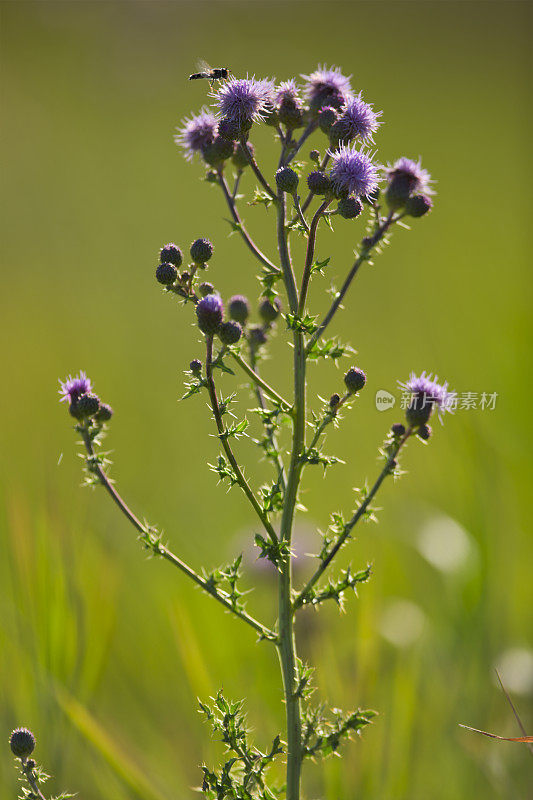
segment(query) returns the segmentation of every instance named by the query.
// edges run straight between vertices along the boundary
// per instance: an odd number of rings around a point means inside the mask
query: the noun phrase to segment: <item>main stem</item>
[[[302,465],[301,457],[305,447],[306,401],[306,378],[305,373],[306,359],[303,335],[300,331],[294,331],[293,337],[294,349],[294,383],[293,434],[290,465],[287,480],[280,530],[280,539],[287,544],[288,553],[282,562],[279,577],[278,609],[279,617],[279,639],[278,650],[283,680],[286,711],[287,747],[286,800],[299,800],[302,759],[302,742],[300,698],[297,693],[296,644],[294,630],[294,614],[292,606],[292,562],[290,551],[294,514]],[[278,203],[278,240],[281,263],[291,308],[298,308],[297,294],[286,236],[284,198],[280,196]]]

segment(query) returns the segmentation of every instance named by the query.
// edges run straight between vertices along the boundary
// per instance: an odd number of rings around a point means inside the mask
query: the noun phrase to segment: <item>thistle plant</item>
[[[399,386],[410,397],[404,417],[385,432],[377,474],[358,491],[356,505],[348,513],[332,512],[330,526],[319,536],[314,569],[302,585],[294,586],[292,534],[305,471],[317,464],[325,470],[339,460],[323,451],[328,428],[339,426],[366,386],[367,376],[359,364],[351,364],[329,399],[307,397],[307,375],[309,363],[352,356],[355,351],[335,336],[334,324],[358,272],[386,247],[395,228],[427,214],[432,208],[430,175],[418,162],[402,156],[387,166],[380,165],[373,148],[383,115],[353,91],[350,80],[339,69],[319,67],[314,73],[277,84],[272,80],[230,79],[211,95],[213,102],[183,122],[175,139],[187,159],[204,167],[206,181],[218,187],[229,212],[232,231],[240,237],[249,252],[242,257],[257,266],[260,287],[257,316],[253,319],[253,304],[238,291],[224,301],[213,282],[205,279],[217,250],[207,237],[193,242],[186,257],[183,243],[161,246],[155,278],[167,295],[180,303],[198,327],[200,343],[188,370],[184,398],[206,396],[221,450],[212,468],[219,481],[241,492],[254,513],[256,555],[272,563],[277,579],[276,611],[268,621],[250,612],[241,583],[242,555],[225,566],[197,571],[167,546],[157,528],[140,519],[125,502],[110,477],[110,460],[101,446],[113,412],[95,393],[84,372],[61,383],[61,391],[83,446],[87,484],[101,485],[137,532],[141,545],[153,555],[169,562],[255,633],[263,646],[276,648],[279,657],[286,725],[270,742],[255,743],[247,729],[242,702],[228,699],[220,692],[199,708],[227,749],[228,758],[220,767],[203,766],[202,792],[206,798],[280,798],[299,800],[304,762],[328,757],[373,720],[375,711],[330,709],[312,701],[312,667],[299,660],[294,619],[306,605],[317,609],[330,599],[342,607],[346,597],[371,577],[369,565],[333,572],[338,554],[352,539],[356,525],[375,518],[374,500],[384,481],[401,476],[400,459],[409,441],[427,442],[431,436],[430,419],[450,409],[448,387],[426,373],[412,375]],[[328,295],[322,281],[330,259],[316,254],[319,231],[349,225],[356,251],[340,289]],[[264,204],[276,229],[277,253],[266,254],[244,225],[241,180],[247,170],[256,186],[250,205]],[[287,362],[292,364],[292,389],[288,395],[263,377],[262,362],[275,333],[287,339]],[[273,474],[267,485],[257,485],[252,471],[241,461],[240,438],[252,436]],[[266,167],[250,140],[257,126],[267,126],[279,145],[279,159]],[[236,418],[234,411],[241,373],[245,378],[250,417]],[[278,758],[285,763],[286,782],[275,786],[268,769]],[[316,138],[315,149],[308,151],[310,137]],[[313,283],[317,289],[311,306],[310,292]]]
[[[21,789],[20,800],[47,800],[41,789],[49,777],[31,756],[34,750],[36,743],[34,735],[29,729],[22,727],[12,731],[9,742],[12,753],[17,760],[20,773]],[[49,800],[66,800],[74,795],[63,793]]]

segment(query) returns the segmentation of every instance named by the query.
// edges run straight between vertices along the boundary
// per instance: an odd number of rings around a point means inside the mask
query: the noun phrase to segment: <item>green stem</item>
[[[320,338],[332,320],[358,271],[362,263],[367,260],[371,251],[381,240],[392,223],[397,221],[398,217],[395,218],[391,212],[364,247],[363,247],[352,268],[348,274],[341,289],[334,300],[330,308],[316,331],[307,343],[307,353],[311,350],[316,341]]]
[[[147,525],[143,524],[129,507],[118,492],[100,464],[98,463],[92,442],[86,427],[78,426],[88,455],[91,460],[90,471],[97,476],[101,484],[106,490],[116,505],[137,531],[149,542],[154,553],[160,556],[184,573],[208,594],[213,597],[226,608],[253,628],[263,638],[276,641],[276,634],[244,611],[235,608],[229,597],[222,590],[214,588],[190,566],[158,541],[154,542],[154,534]]]
[[[286,412],[290,413],[291,407],[289,403],[280,395],[265,381],[257,373],[241,356],[230,349],[230,354],[233,358],[257,386],[261,388],[267,396],[276,401],[282,408]]]
[[[291,603],[292,585],[292,560],[289,554],[283,561],[279,575],[279,640],[278,649],[283,679],[286,712],[287,746],[286,800],[299,800],[302,758],[301,715],[300,698],[297,693],[296,646],[294,631],[294,620]],[[290,546],[295,509],[302,466],[301,457],[305,448],[306,402],[306,361],[303,334],[295,329],[293,333],[294,352],[293,357],[294,381],[293,432],[290,465],[287,480],[279,537]],[[298,297],[286,238],[285,217],[285,197],[280,191],[278,207],[278,241],[280,260],[287,288],[291,310],[295,311],[298,307]]]
[[[258,180],[272,200],[277,201],[277,195],[269,185],[258,166],[254,157],[248,146],[247,141],[243,138],[240,143],[249,163],[249,164]]]
[[[315,250],[316,236],[319,221],[324,212],[331,203],[331,199],[326,199],[319,207],[313,217],[310,228],[307,245],[306,257],[300,293],[298,313],[301,318],[304,314],[313,260]]]
[[[271,455],[266,454],[274,463],[276,467],[278,484],[284,493],[286,485],[286,480],[284,464],[280,455],[278,444],[273,424],[265,422],[264,426],[266,434],[271,450]],[[257,400],[259,407],[266,412],[266,407],[263,390],[262,386],[256,383],[254,387]],[[254,347],[250,344],[250,359],[252,363],[252,368],[257,378],[260,378],[257,372],[256,355]]]
[[[267,515],[263,510],[248,483],[234,455],[226,435],[225,434],[225,427],[219,405],[213,375],[212,365],[213,347],[213,340],[212,336],[206,336],[206,374],[207,386],[211,402],[212,410],[221,443],[230,464],[234,472],[238,483],[241,487],[262,523],[271,540],[274,544],[278,543],[277,535],[270,522]]]
[[[260,262],[274,273],[279,274],[280,272],[279,268],[270,261],[262,252],[254,242],[247,231],[236,207],[235,197],[231,193],[222,172],[219,172],[218,176],[219,184],[221,188],[233,219],[243,240],[249,249]]]
[[[343,532],[338,538],[326,557],[321,562],[319,566],[313,575],[304,587],[299,593],[293,603],[293,611],[295,611],[303,605],[304,599],[308,593],[314,586],[324,573],[346,541],[354,527],[364,515],[386,477],[391,473],[391,469],[394,461],[404,444],[413,432],[411,428],[409,428],[390,453],[385,465],[373,486],[359,507],[345,527]]]

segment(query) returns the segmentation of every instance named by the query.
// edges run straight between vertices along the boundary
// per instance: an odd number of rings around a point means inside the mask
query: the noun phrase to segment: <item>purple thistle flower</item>
[[[420,410],[428,405],[431,411],[435,405],[441,415],[447,411],[452,413],[453,398],[453,394],[448,392],[448,383],[440,384],[437,375],[433,378],[431,374],[427,374],[424,370],[418,377],[413,371],[411,374],[408,381],[398,381],[398,386],[402,391],[411,393],[412,397],[412,403],[416,409]]]
[[[275,90],[274,101],[277,105],[281,105],[284,103],[291,103],[299,107],[301,106],[300,90],[295,80],[294,79],[290,79],[279,84]]]
[[[357,150],[353,144],[341,145],[334,151],[327,150],[334,163],[329,174],[336,192],[360,195],[367,195],[374,191],[378,188],[378,167],[371,161],[371,156],[362,150]]]
[[[319,65],[317,69],[312,74],[300,76],[305,80],[304,92],[311,105],[314,110],[318,110],[324,106],[331,106],[339,108],[345,105],[352,96],[352,90],[349,77],[344,76],[339,68],[333,66],[329,68]]]
[[[337,137],[339,141],[348,141],[358,137],[364,142],[369,141],[373,141],[373,135],[381,123],[379,118],[383,113],[374,111],[373,107],[362,99],[361,93],[349,101],[334,126]]]
[[[208,108],[203,107],[198,114],[192,115],[190,119],[186,119],[182,121],[182,127],[177,129],[179,133],[174,136],[174,141],[179,145],[183,147],[185,151],[185,158],[190,161],[196,153],[201,153],[208,146],[213,143],[217,132],[218,121],[216,116]]]
[[[60,388],[59,392],[62,396],[60,402],[67,400],[70,404],[76,403],[82,395],[93,392],[91,382],[83,370],[79,374],[73,378],[69,375],[67,379],[63,382],[60,379]]]
[[[420,158],[417,162],[405,157],[401,157],[393,165],[389,165],[385,168],[385,172],[388,182],[394,178],[399,177],[406,181],[409,187],[411,194],[419,193],[432,194],[433,192],[430,187],[431,179],[430,173],[421,167],[421,163]]]
[[[258,80],[248,77],[244,79],[234,79],[226,82],[214,96],[217,104],[223,117],[241,126],[262,120],[274,98],[274,82],[268,79]]]

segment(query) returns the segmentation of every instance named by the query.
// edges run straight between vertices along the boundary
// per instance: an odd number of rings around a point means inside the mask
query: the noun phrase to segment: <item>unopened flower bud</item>
[[[227,308],[230,318],[244,325],[249,315],[249,304],[247,298],[242,295],[234,295],[228,302]]]
[[[226,118],[222,118],[218,124],[218,135],[224,138],[229,140],[236,141],[240,136],[240,127],[238,123],[234,120]]]
[[[314,150],[310,151],[309,158],[313,161],[317,163],[320,161],[320,152],[316,149],[312,149]]]
[[[32,732],[26,728],[17,728],[11,733],[10,740],[10,746],[13,754],[19,758],[26,758],[33,752],[35,745],[35,738]]]
[[[393,210],[397,210],[403,208],[410,196],[413,187],[413,183],[411,177],[403,173],[397,173],[391,177],[385,195],[388,206]]]
[[[405,211],[407,215],[417,218],[421,217],[430,211],[433,204],[431,198],[426,195],[420,194],[412,196],[408,199],[405,205]]]
[[[281,103],[277,112],[279,121],[289,129],[293,129],[301,127],[303,119],[303,112],[296,102],[286,97]]]
[[[344,382],[347,388],[350,393],[355,393],[361,390],[364,386],[366,382],[366,374],[360,369],[352,366],[346,373],[344,377]]]
[[[177,245],[173,243],[169,243],[162,247],[160,251],[160,263],[169,263],[179,268],[181,265],[183,259],[181,249]]]
[[[176,281],[178,276],[178,271],[175,265],[171,263],[161,263],[157,266],[155,274],[157,281],[163,285],[170,285]]]
[[[232,140],[219,135],[218,135],[209,144],[204,147],[202,152],[204,159],[209,165],[216,166],[228,159],[233,155],[235,147],[235,142]]]
[[[318,170],[317,170],[310,173],[307,179],[308,189],[314,194],[321,196],[328,194],[331,190],[331,182],[329,177],[324,173]]]
[[[191,273],[188,271],[183,271],[180,276],[180,282],[183,283],[187,283],[190,281],[191,277]]]
[[[218,335],[223,344],[230,345],[236,344],[242,336],[242,327],[237,321],[229,320],[230,321],[222,322],[218,330]]]
[[[198,376],[201,374],[202,366],[202,362],[198,359],[193,359],[190,363],[189,367],[191,372],[194,374],[192,375]]]
[[[248,157],[244,149],[240,143],[236,147],[234,153],[232,157],[232,162],[240,171],[248,166],[249,166],[249,162]],[[254,155],[254,148],[251,142],[247,142],[247,147],[252,156]]]
[[[218,180],[218,175],[216,171],[212,170],[208,170],[206,174],[205,180],[208,182],[212,183],[216,183]]]
[[[207,282],[203,282],[199,285],[198,289],[202,297],[204,297],[210,294],[214,293],[214,287],[211,283]]]
[[[433,402],[424,392],[414,393],[406,410],[406,418],[410,427],[415,428],[426,425],[433,411]]]
[[[268,298],[264,298],[259,305],[259,313],[264,322],[270,324],[278,317],[281,309],[281,302],[276,296],[271,302]]]
[[[324,133],[328,134],[332,126],[338,118],[338,114],[335,108],[331,106],[326,106],[321,109],[318,115],[318,123],[320,128]]]
[[[405,426],[400,423],[396,423],[391,426],[391,430],[392,434],[396,437],[400,437],[404,435],[406,431]]]
[[[331,397],[329,401],[329,406],[333,409],[337,406],[341,399],[339,394],[338,393],[334,393]]]
[[[196,311],[198,322],[198,326],[203,333],[209,336],[215,335],[222,321],[223,311],[223,304],[219,295],[214,294],[210,294],[200,300],[196,306]]]
[[[358,198],[352,197],[349,197],[340,199],[337,208],[339,214],[346,219],[353,219],[359,216],[363,209],[362,203]]]
[[[430,426],[426,424],[425,425],[421,425],[417,431],[417,434],[422,440],[427,441],[430,437],[432,434],[432,430]]]
[[[112,418],[113,414],[113,410],[111,406],[105,403],[101,403],[98,410],[95,415],[96,421],[101,422],[107,422]]]
[[[208,261],[213,256],[213,246],[209,240],[205,238],[201,238],[194,241],[191,246],[190,253],[192,260],[197,264],[201,265]]]
[[[99,411],[100,405],[100,401],[97,395],[90,393],[86,393],[80,397],[77,403],[77,409],[80,417],[85,418],[91,417]]]
[[[277,171],[275,176],[277,187],[282,191],[293,195],[297,189],[299,180],[296,172],[291,167],[282,167]]]
[[[249,335],[252,346],[256,348],[263,345],[267,343],[267,336],[262,326],[258,325],[252,325],[249,329]]]

